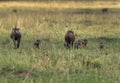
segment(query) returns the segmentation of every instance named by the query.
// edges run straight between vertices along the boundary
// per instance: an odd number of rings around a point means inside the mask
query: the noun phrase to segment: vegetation
[[[1,38],[0,45],[0,83],[58,83],[114,83],[119,83],[120,81],[120,43],[119,45],[120,39],[120,15],[118,3],[114,2],[114,4],[109,2],[100,6],[96,6],[102,3],[86,3],[79,6],[80,2],[78,3],[69,2],[69,3],[45,3],[29,3],[26,7],[27,2],[0,2],[0,40]],[[64,35],[67,30],[73,30],[75,33],[76,39],[84,39],[84,38],[88,39],[88,43],[87,47],[82,47],[77,50],[72,48],[67,50],[64,46]],[[13,43],[10,38],[10,34],[12,29],[16,24],[17,21],[17,27],[19,27],[22,35],[20,49],[14,49]],[[40,38],[41,42],[40,49],[33,49],[33,41]],[[99,43],[102,42],[106,47],[100,51],[99,47]],[[104,7],[109,7],[108,12],[104,13],[100,9]],[[11,10],[17,9],[17,15]]]
[[[120,1],[118,0],[0,0],[1,1],[43,1],[41,2],[45,1],[43,2],[50,1],[86,1],[84,2],[88,1],[90,2],[93,1]]]

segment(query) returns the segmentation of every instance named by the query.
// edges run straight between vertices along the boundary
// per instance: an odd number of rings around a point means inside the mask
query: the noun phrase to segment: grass
[[[6,8],[11,7],[23,7],[24,9],[24,7],[39,8],[45,8],[49,9],[53,8],[60,9],[61,10],[62,8],[62,10],[68,8],[74,8],[72,9],[81,8],[107,8],[105,7],[110,8],[120,8],[120,4],[119,1],[106,1],[108,2],[102,1],[97,1],[91,2],[87,1],[89,2],[84,1],[86,2],[82,1],[77,1],[79,2],[71,1],[65,1],[59,2],[55,1],[47,2],[31,2],[19,1],[20,2],[15,1],[3,2],[5,1],[1,2],[0,3],[1,3],[0,6],[0,7],[4,8],[2,7]]]
[[[87,6],[87,2],[85,5],[80,2],[79,3],[71,2],[67,3],[68,7],[65,7],[65,3],[61,3],[55,2],[57,6],[52,3],[30,3],[27,8],[23,5],[28,3],[23,3],[23,4],[15,2],[11,5],[12,2],[6,2],[0,4],[0,32],[0,40],[1,38],[0,45],[0,82],[3,83],[41,83],[81,83],[79,82],[86,83],[120,83],[120,46],[119,41],[120,43],[120,36],[119,38],[120,32],[120,23],[119,18],[120,18],[118,5],[113,7],[112,4],[113,2],[108,2],[110,6],[109,7],[110,9],[108,13],[103,14],[99,8],[95,6],[93,7],[90,2]],[[89,43],[88,43],[87,47],[83,47],[77,50],[73,49],[66,50],[63,45],[65,32],[70,29],[71,29],[75,32],[76,40],[79,39],[87,38]],[[10,37],[11,30],[16,23],[16,18],[12,10],[14,7],[15,9],[17,4],[18,16],[17,25],[20,29],[22,35],[21,44],[19,49],[13,49],[13,43]],[[33,49],[33,41],[37,39],[41,39],[42,40],[41,44],[40,49]],[[99,50],[99,43],[102,42],[105,44],[105,48],[103,50]],[[108,7],[108,4],[100,7]],[[7,4],[4,9],[3,4]],[[38,9],[34,9],[33,4]],[[95,2],[94,1],[94,5],[99,3]],[[81,8],[78,4],[82,4]],[[43,6],[38,7],[39,4]],[[42,5],[46,4],[46,7]],[[114,3],[119,4],[115,2]],[[58,6],[61,5],[63,6]]]

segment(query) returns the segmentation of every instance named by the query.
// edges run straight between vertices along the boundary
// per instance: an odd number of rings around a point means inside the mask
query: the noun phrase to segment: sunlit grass
[[[56,1],[52,2],[54,1],[50,2],[22,2],[18,1],[20,2],[10,1],[8,2],[0,2],[0,6],[1,8],[16,7],[24,7],[39,8],[48,8],[49,9],[54,8],[61,9],[72,8],[76,9],[74,8],[106,8],[104,7],[111,8],[120,8],[120,2],[108,1],[106,2],[102,1],[88,2],[80,2],[82,1],[76,2],[72,1],[66,2],[67,1],[63,2],[54,2]]]

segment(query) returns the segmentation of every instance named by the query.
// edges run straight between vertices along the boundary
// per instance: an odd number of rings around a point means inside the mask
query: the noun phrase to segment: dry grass
[[[60,3],[56,2],[42,3],[44,2],[38,3],[33,3],[29,2],[29,4],[25,2],[0,2],[0,6],[2,10],[5,5],[5,11],[0,10],[0,35],[1,39],[0,44],[0,82],[3,83],[7,82],[16,83],[20,82],[29,83],[50,83],[48,82],[55,83],[80,83],[78,82],[87,83],[120,83],[120,72],[119,68],[120,60],[119,52],[120,46],[119,41],[120,43],[120,20],[119,22],[120,16],[120,12],[116,13],[114,11],[106,14],[101,13],[103,12],[92,13],[88,13],[82,12],[82,14],[75,13],[76,11],[80,11],[81,8],[90,8],[96,12],[101,10],[94,10],[94,8],[110,7],[115,8],[119,8],[117,2],[106,2],[108,3],[100,2],[89,3],[77,2],[79,3],[71,2],[66,3],[61,1]],[[88,46],[84,48],[84,46],[77,50],[74,49],[66,50],[63,45],[65,32],[70,29],[74,30],[76,39],[88,38]],[[20,49],[13,49],[13,44],[9,36],[12,28],[16,22],[15,17],[13,13],[8,7],[23,7],[23,9],[18,9],[18,18],[17,23],[20,30],[22,34],[22,38],[21,42]],[[33,41],[38,38],[41,39],[42,43],[39,50],[33,49],[32,45]],[[98,49],[99,45],[99,42],[103,42],[105,45],[105,49],[101,50]],[[62,13],[58,13],[54,9],[54,7],[65,11],[58,11]],[[26,9],[26,7],[30,7],[33,9]],[[34,10],[35,7],[40,10]],[[67,8],[73,8],[66,11]],[[51,10],[53,10],[51,15]],[[46,9],[46,11],[43,10]]]
[[[54,8],[59,9],[74,8],[74,9],[77,8],[107,8],[105,7],[110,8],[120,8],[120,2],[115,2],[111,1],[110,3],[110,1],[106,2],[102,1],[90,2],[76,2],[78,3],[74,2],[70,1],[71,2],[33,2],[35,3],[31,2],[17,2],[11,1],[13,2],[9,1],[11,2],[2,2],[1,1],[0,6],[1,8],[5,7],[3,8],[16,7],[24,7],[39,8],[45,8],[49,9]]]

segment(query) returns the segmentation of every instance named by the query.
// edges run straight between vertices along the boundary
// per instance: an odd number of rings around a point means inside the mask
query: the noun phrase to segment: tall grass
[[[7,2],[7,7],[3,9],[3,6],[0,11],[0,40],[1,38],[0,45],[0,82],[3,83],[22,83],[20,82],[27,83],[81,83],[79,82],[86,83],[120,83],[120,66],[119,68],[120,62],[120,43],[119,45],[120,39],[119,35],[120,31],[120,23],[119,19],[120,17],[119,12],[115,13],[120,9],[113,10],[115,9],[111,9],[109,13],[104,14],[98,9],[93,9],[89,10],[94,13],[85,13],[89,11],[87,9],[83,10],[79,9],[78,3],[72,2],[67,3],[67,7],[64,6],[65,3],[39,3],[43,6],[39,7],[38,7],[33,3],[28,4],[28,7],[31,5],[31,9],[23,6],[23,8],[17,8],[18,12],[17,14],[18,16],[17,25],[20,29],[22,36],[21,42],[20,49],[13,49],[13,43],[9,36],[10,36],[11,30],[15,25],[16,21],[16,17],[12,11],[12,7],[16,7],[16,5],[23,5],[28,3],[22,3],[8,4],[12,2]],[[88,43],[87,47],[82,47],[77,50],[72,48],[67,50],[63,45],[65,32],[70,29],[75,32],[76,40],[79,39],[87,38],[89,43]],[[40,49],[33,49],[33,41],[37,39],[41,39]],[[105,47],[103,50],[98,49],[100,41],[104,43]],[[32,4],[39,9],[34,10],[34,8]],[[62,10],[53,9],[58,7]],[[42,5],[46,4],[47,8]],[[85,5],[80,5],[86,7],[86,3]],[[51,9],[48,8],[52,5]],[[79,10],[82,13],[78,13]]]
[[[0,7],[2,8],[17,7],[22,7],[22,8],[26,7],[33,8],[38,8],[36,9],[41,8],[45,8],[49,9],[54,8],[59,9],[74,8],[72,9],[79,8],[107,8],[105,7],[110,8],[120,8],[120,2],[114,1],[108,1],[106,2],[102,1],[88,2],[82,2],[80,1],[76,2],[72,1],[62,2],[50,1],[52,2],[31,2],[19,1],[21,2],[14,1],[11,1],[7,2],[0,2]]]

